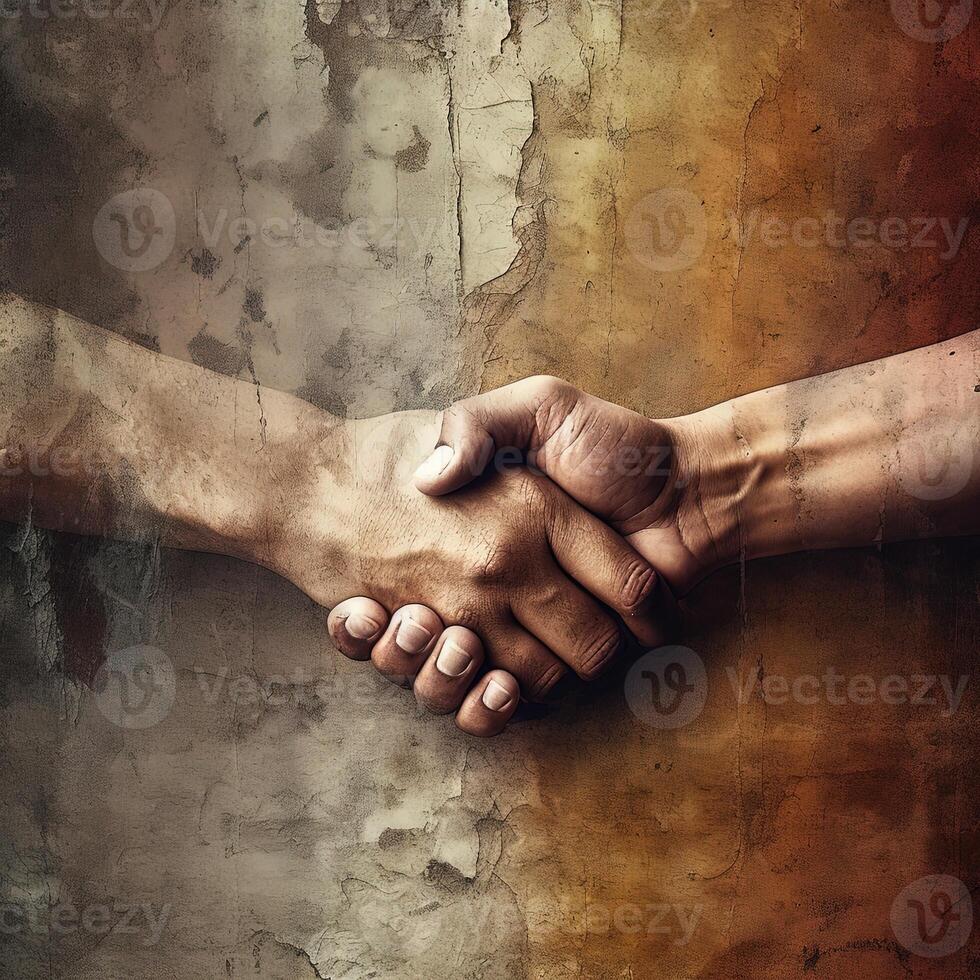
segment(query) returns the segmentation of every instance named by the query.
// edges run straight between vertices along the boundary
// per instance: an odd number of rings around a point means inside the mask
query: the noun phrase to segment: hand
[[[517,680],[504,670],[496,669],[480,674],[485,657],[481,641],[471,630],[455,625],[444,629],[441,619],[433,610],[419,604],[406,605],[389,617],[387,610],[374,600],[357,596],[340,603],[332,609],[328,618],[328,630],[333,641],[340,651],[353,660],[371,660],[382,674],[402,686],[411,687],[419,704],[434,714],[455,713],[456,726],[468,734],[480,737],[496,736],[502,731],[518,707],[520,692]]]
[[[623,618],[637,638],[650,645],[662,641],[661,627],[651,613],[661,591],[651,567],[609,527],[585,511],[547,479],[520,469],[499,472],[449,498],[432,500],[412,487],[410,473],[435,435],[435,416],[427,413],[404,413],[334,428],[315,449],[313,459],[297,450],[292,454],[302,460],[288,478],[279,473],[273,482],[290,488],[276,511],[268,538],[274,549],[265,561],[325,606],[352,595],[369,595],[391,611],[409,603],[425,602],[446,623],[478,630],[486,647],[489,663],[514,675],[526,697],[546,697],[570,671],[587,680],[606,669],[622,647],[622,635],[611,610]],[[384,673],[412,677],[420,668],[429,646],[409,651],[398,663],[376,663]]]
[[[429,603],[445,624],[478,627],[485,636],[490,665],[507,667],[531,696],[547,694],[569,671],[590,678],[604,669],[621,645],[617,623],[606,607],[622,615],[642,640],[657,636],[648,605],[660,586],[650,567],[616,533],[576,505],[545,478],[515,471],[501,473],[449,500],[431,501],[411,486],[410,472],[435,440],[435,414],[413,413],[364,422],[344,422],[290,395],[217,374],[153,352],[62,313],[9,297],[0,303],[0,336],[11,355],[2,361],[4,384],[0,408],[9,437],[32,463],[8,466],[0,485],[0,515],[54,529],[154,541],[165,546],[230,555],[263,564],[288,578],[326,606],[359,593],[375,594],[391,610],[419,600]],[[41,383],[31,367],[43,351]],[[424,644],[403,652],[415,658],[427,653]],[[408,661],[399,673],[414,673],[419,665]]]
[[[533,377],[457,403],[444,412],[437,448],[415,474],[416,487],[430,495],[443,495],[462,487],[484,471],[493,455],[514,451],[527,454],[527,461],[589,510],[608,521],[664,577],[676,596],[682,596],[711,571],[732,559],[735,552],[731,506],[738,507],[730,481],[712,465],[710,478],[701,461],[732,454],[724,423],[709,425],[710,413],[659,422],[592,396],[554,377]],[[666,588],[659,593],[657,612],[666,623],[674,616],[671,596]]]

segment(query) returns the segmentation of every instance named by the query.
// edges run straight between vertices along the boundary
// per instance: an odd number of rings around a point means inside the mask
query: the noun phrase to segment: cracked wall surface
[[[978,275],[978,19],[941,43],[908,35],[890,5],[866,0],[611,2],[340,0],[174,2],[129,17],[0,19],[0,285],[197,364],[295,393],[334,413],[356,417],[427,406],[536,373],[553,373],[652,416],[684,413],[742,392],[945,338],[976,327]],[[18,977],[512,978],[971,977],[978,973],[979,941],[939,960],[910,953],[889,927],[892,899],[922,875],[951,874],[975,889],[978,879],[977,708],[972,681],[955,714],[930,706],[737,703],[729,678],[769,674],[972,675],[978,648],[977,552],[970,540],[783,558],[719,572],[694,593],[692,646],[708,664],[709,700],[695,723],[673,732],[644,726],[626,707],[621,684],[609,683],[486,744],[475,743],[330,648],[322,610],[272,573],[231,560],[5,526],[0,550],[3,653],[0,904],[34,911],[33,926],[0,929],[0,973]],[[135,187],[153,187],[173,203],[174,247],[151,271],[112,268],[93,245],[93,219],[109,198]],[[102,715],[91,683],[107,653],[146,643],[174,664],[174,705],[154,726],[124,730]],[[771,222],[827,217],[969,219],[958,248],[912,247],[774,235]],[[701,247],[672,267],[657,250],[650,211],[665,188]],[[109,910],[110,926],[54,930],[46,916],[62,907]]]

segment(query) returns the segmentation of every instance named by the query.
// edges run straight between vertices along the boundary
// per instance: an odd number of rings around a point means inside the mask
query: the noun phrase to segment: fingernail
[[[431,641],[432,633],[409,616],[405,615],[401,619],[395,637],[396,645],[405,652],[412,654],[420,653]]]
[[[414,474],[417,479],[429,480],[437,478],[449,465],[454,455],[454,449],[446,444],[436,448],[433,452],[418,468]]]
[[[461,676],[467,669],[471,661],[470,655],[460,646],[451,640],[446,640],[436,660],[436,668],[446,676],[455,677]]]
[[[506,688],[494,680],[490,679],[482,696],[482,700],[485,706],[494,711],[500,711],[512,701],[512,695]]]
[[[345,627],[348,633],[353,637],[360,639],[369,639],[375,636],[380,630],[380,624],[364,614],[353,614],[346,619],[345,623]]]

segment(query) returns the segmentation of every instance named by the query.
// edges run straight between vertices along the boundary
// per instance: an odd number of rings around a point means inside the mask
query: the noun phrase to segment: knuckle
[[[651,595],[656,585],[657,577],[655,570],[642,559],[634,558],[628,563],[623,572],[618,590],[619,609],[629,615],[635,615]]]
[[[552,491],[550,482],[523,469],[516,478],[516,487],[527,517],[537,523],[541,520],[542,515],[547,516],[551,514],[554,495]]]
[[[464,560],[462,571],[464,580],[476,587],[499,584],[508,580],[514,566],[514,555],[502,542],[488,542],[471,550]]]
[[[555,498],[559,496],[553,483],[547,478],[524,468],[503,471],[498,479],[501,506],[516,518],[516,525],[512,519],[510,526],[512,531],[519,527],[522,533],[526,533],[533,526],[541,527],[543,520],[547,520],[553,515]]]
[[[466,598],[457,598],[446,603],[447,621],[454,625],[464,627],[474,631],[481,621],[481,608],[479,604]]]
[[[447,424],[456,420],[467,411],[464,399],[451,404],[440,413],[439,419],[441,428],[444,430]]]
[[[577,671],[583,679],[590,680],[599,675],[608,665],[620,650],[622,643],[621,635],[614,624],[609,623],[602,626],[599,632],[586,647],[579,661]]]
[[[473,413],[471,407],[467,403],[469,399],[454,403],[442,411],[440,422],[440,431],[443,435],[447,435],[460,428],[466,426],[473,421]]]
[[[535,607],[547,615],[554,615],[556,610],[567,609],[569,605],[566,594],[566,587],[560,583],[555,581],[546,580],[536,583],[533,587],[533,594],[529,593]]]
[[[489,582],[497,582],[506,578],[510,572],[513,564],[510,552],[501,545],[494,545],[486,550],[481,557],[478,564],[478,573],[481,580]]]
[[[536,401],[544,402],[561,394],[567,386],[567,382],[555,376],[542,374],[529,377],[525,379],[521,383]]]

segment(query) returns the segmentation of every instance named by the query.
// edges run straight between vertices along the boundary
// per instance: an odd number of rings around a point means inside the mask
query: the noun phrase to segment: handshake
[[[406,412],[363,421],[341,420],[295,397],[153,352],[57,311],[8,296],[0,298],[0,423],[8,441],[0,460],[0,519],[77,533],[152,540],[173,547],[227,554],[264,565],[289,579],[326,608],[331,638],[348,657],[368,661],[435,713],[455,713],[457,726],[472,735],[491,736],[503,730],[521,700],[554,699],[566,685],[595,679],[621,657],[629,635],[648,647],[666,643],[679,629],[678,602],[702,579],[726,564],[807,549],[868,546],[905,538],[977,533],[980,523],[980,331],[892,357],[740,396],[687,416],[655,421],[550,377],[532,378],[459,402],[443,413]]]
[[[521,699],[552,699],[576,677],[588,682],[607,670],[624,650],[627,632],[647,647],[663,644],[677,631],[677,600],[707,573],[733,556],[732,493],[724,478],[708,483],[696,462],[714,449],[709,434],[684,419],[661,423],[583,393],[557,379],[539,376],[458,403],[444,413],[436,441],[432,418],[419,412],[355,424],[350,439],[359,482],[344,495],[362,502],[353,544],[360,596],[335,604],[327,623],[336,646],[349,657],[368,661],[393,682],[412,687],[419,704],[436,713],[456,712],[457,726],[476,736],[501,732]],[[316,528],[310,527],[307,538],[315,548]]]
[[[440,427],[420,412],[355,424],[348,436],[359,479],[343,495],[360,501],[349,597],[335,604],[327,623],[336,647],[353,659],[368,660],[391,681],[412,688],[419,703],[435,713],[455,712],[457,726],[475,736],[501,732],[521,700],[551,700],[570,684],[596,679],[623,654],[629,635],[648,648],[668,642],[680,629],[678,601],[716,568],[760,557],[810,549],[871,545],[904,538],[976,532],[978,525],[980,418],[978,331],[945,344],[743,396],[692,415],[657,421],[592,396],[556,378],[535,377],[459,402],[443,413]],[[302,584],[302,573],[287,560],[281,571]],[[315,551],[319,517],[304,533]],[[303,512],[323,515],[315,504]]]

